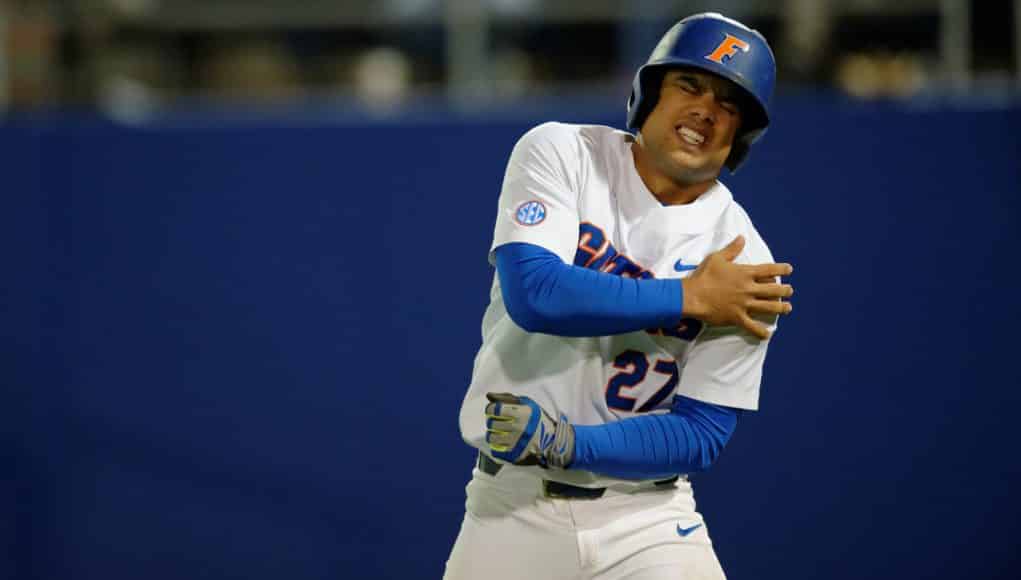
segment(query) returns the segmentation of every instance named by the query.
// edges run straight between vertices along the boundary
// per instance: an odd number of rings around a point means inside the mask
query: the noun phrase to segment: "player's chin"
[[[711,156],[707,155],[696,155],[683,151],[679,151],[670,156],[676,172],[681,175],[690,177],[701,176],[712,178],[719,174],[722,164]]]

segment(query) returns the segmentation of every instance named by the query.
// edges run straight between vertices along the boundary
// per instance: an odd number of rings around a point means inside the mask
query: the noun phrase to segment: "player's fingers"
[[[501,447],[509,446],[510,443],[506,434],[500,432],[488,431],[487,430],[485,438],[486,442],[494,449]]]
[[[494,433],[507,433],[506,429],[514,429],[514,424],[508,424],[509,419],[502,417],[487,416],[486,425],[487,432]]]
[[[755,279],[770,277],[787,276],[793,273],[793,265],[786,263],[770,263],[745,266]]]
[[[515,418],[502,415],[498,415],[487,412],[486,417],[493,421],[502,421],[506,422],[513,421]]]
[[[733,261],[740,254],[744,247],[745,243],[744,236],[739,235],[727,245],[718,252],[729,261]]]
[[[486,435],[486,440],[492,445],[506,445],[510,446],[513,438],[506,432],[496,431],[489,431]]]
[[[742,313],[740,318],[739,325],[754,336],[762,340],[769,338],[769,331],[766,326],[753,320],[747,314]]]
[[[792,311],[792,307],[790,303],[773,300],[752,300],[747,306],[748,312],[754,313],[784,315],[788,314]]]
[[[765,284],[757,284],[752,290],[752,295],[760,299],[773,299],[788,298],[792,296],[794,292],[793,286],[787,284],[767,283]]]
[[[519,438],[510,434],[497,434],[492,437],[492,442],[506,449],[510,449],[514,448]]]
[[[486,393],[486,396],[489,401],[496,403],[504,403],[515,404],[519,403],[519,398],[511,393]]]

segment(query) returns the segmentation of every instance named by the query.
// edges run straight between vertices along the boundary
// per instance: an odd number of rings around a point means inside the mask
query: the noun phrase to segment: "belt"
[[[597,499],[603,496],[607,488],[603,487],[595,488],[587,488],[544,479],[542,482],[544,497],[558,499]],[[479,453],[478,462],[479,471],[495,477],[504,466],[484,453]],[[668,479],[654,482],[655,488],[659,489],[671,487],[678,481],[679,475]]]

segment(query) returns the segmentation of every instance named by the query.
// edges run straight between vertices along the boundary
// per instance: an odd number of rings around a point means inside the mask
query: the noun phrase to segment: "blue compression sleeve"
[[[512,320],[527,331],[564,336],[602,336],[655,328],[673,328],[679,325],[683,301],[680,279],[630,279],[566,264],[556,255],[540,246],[524,243],[507,243],[495,249],[496,265],[505,305]]]
[[[627,479],[660,479],[683,473],[706,471],[717,458],[736,427],[741,410],[706,403],[678,395],[675,399],[670,413],[635,417],[600,425],[586,426],[575,426],[575,450],[570,469],[582,469],[605,475]]]

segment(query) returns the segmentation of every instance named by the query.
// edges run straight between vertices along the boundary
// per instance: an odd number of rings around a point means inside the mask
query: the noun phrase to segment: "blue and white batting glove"
[[[519,465],[538,465],[545,468],[565,468],[572,462],[574,450],[574,430],[565,415],[561,415],[559,421],[555,420],[532,399],[507,393],[487,393],[487,399],[491,402],[486,406],[487,428],[486,438],[494,458]]]

